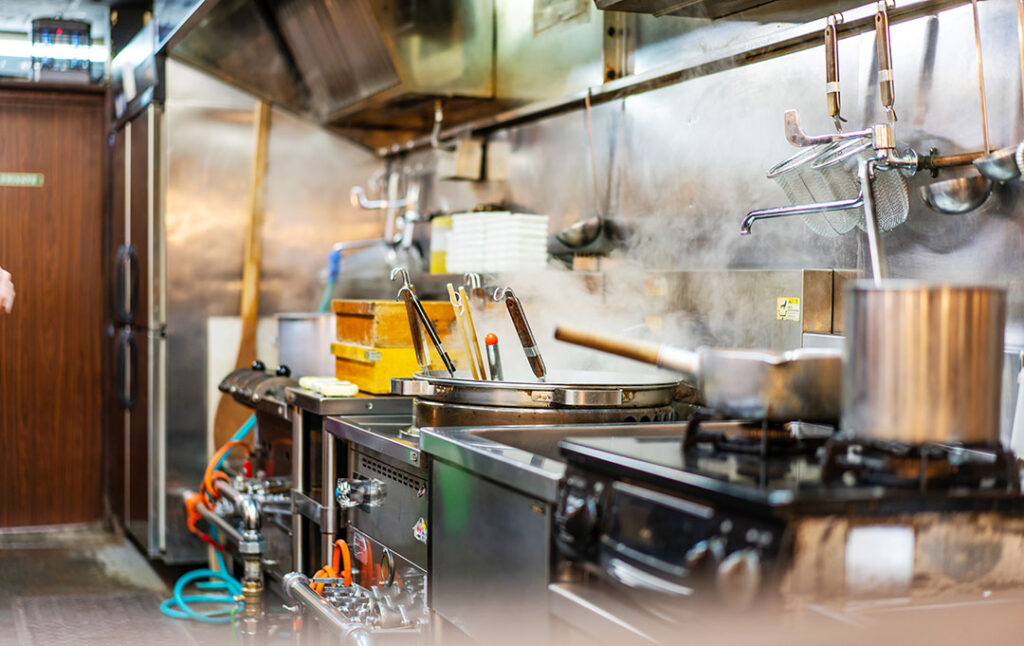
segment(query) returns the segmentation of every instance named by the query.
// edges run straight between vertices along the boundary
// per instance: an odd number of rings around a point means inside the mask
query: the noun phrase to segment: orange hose
[[[214,505],[214,501],[220,496],[216,489],[208,490],[203,482],[200,487],[200,492],[203,502],[207,508],[212,510]],[[230,477],[225,471],[215,470],[211,476],[211,481],[215,484],[219,479],[230,483]]]
[[[210,506],[210,498],[215,499],[219,497],[214,486],[214,477],[213,479],[215,465],[219,462],[222,457],[236,447],[244,447],[251,452],[251,450],[248,445],[241,441],[230,441],[221,446],[211,459],[207,466],[201,486],[205,487],[207,494],[207,505]],[[226,473],[223,477],[227,478]]]
[[[313,578],[337,578],[337,572],[329,566],[325,566],[314,574]],[[325,584],[311,582],[310,587],[318,594],[322,595]]]
[[[347,587],[352,585],[352,578],[351,557],[349,548],[346,542],[339,538],[334,545],[331,564],[325,565],[313,575],[312,579],[321,578],[339,578],[339,576],[344,579],[343,585]],[[309,587],[321,595],[326,584],[311,582]]]
[[[350,551],[347,544],[344,540],[340,539],[334,543],[334,552],[332,561],[333,569],[337,572],[341,572],[344,578],[344,586],[349,587],[352,583],[352,573]],[[339,560],[343,561],[343,568],[339,569],[340,564]]]
[[[197,504],[203,500],[202,494],[194,493],[186,498],[187,526],[190,531],[194,533],[199,533],[196,524],[200,519],[201,517],[196,508]]]

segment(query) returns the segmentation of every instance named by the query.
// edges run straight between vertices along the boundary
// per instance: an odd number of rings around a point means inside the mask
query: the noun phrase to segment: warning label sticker
[[[777,320],[800,322],[800,299],[795,297],[777,297],[776,316]]]
[[[425,544],[427,543],[427,525],[425,520],[421,517],[414,526],[413,529],[414,538],[418,541]]]

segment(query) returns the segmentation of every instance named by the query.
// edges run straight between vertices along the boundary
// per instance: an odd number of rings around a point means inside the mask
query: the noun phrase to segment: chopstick
[[[479,367],[479,371],[482,379],[489,379],[480,346],[472,315],[472,311],[465,287],[460,285],[458,292],[464,308],[465,321],[468,323],[468,331],[472,346],[472,349],[475,355],[475,360]]]
[[[461,301],[452,284],[448,282],[447,287],[450,299],[456,318],[456,322],[466,353],[470,366],[473,379],[477,380],[481,379],[480,373],[467,332],[465,311],[466,313],[465,302]]]

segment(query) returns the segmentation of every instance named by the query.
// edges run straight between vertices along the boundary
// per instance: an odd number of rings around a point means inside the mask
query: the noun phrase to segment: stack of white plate
[[[472,272],[501,272],[517,270],[539,270],[544,268],[547,260],[548,216],[541,215],[519,214],[503,211],[453,214],[446,263],[448,273]]]

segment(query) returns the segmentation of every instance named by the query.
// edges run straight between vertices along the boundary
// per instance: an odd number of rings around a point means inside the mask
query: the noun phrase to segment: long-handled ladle
[[[1024,144],[1023,142],[1020,146],[1016,145],[997,150],[974,161],[974,165],[981,174],[994,181],[1003,182],[1020,178],[1022,170],[1017,161],[1017,152]],[[1017,0],[1018,36],[1018,44],[1022,83],[1022,105],[1024,105],[1024,0]]]
[[[982,205],[992,191],[993,185],[991,180],[981,175],[977,175],[935,182],[920,188],[920,194],[924,202],[935,211],[943,214],[956,215],[971,211]],[[984,143],[986,156],[991,155],[983,64],[981,39],[977,0],[972,0],[975,42]]]

